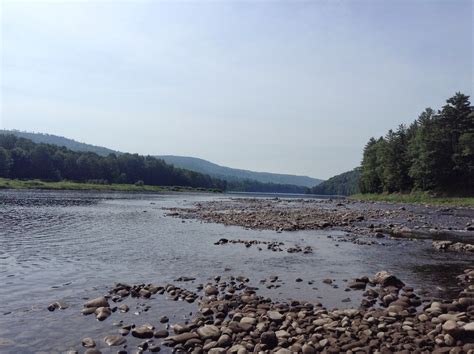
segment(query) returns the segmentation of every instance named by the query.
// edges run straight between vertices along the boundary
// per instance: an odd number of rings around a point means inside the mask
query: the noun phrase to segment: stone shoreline
[[[371,278],[367,277],[356,279],[348,286],[353,289],[364,291],[364,298],[358,308],[328,310],[320,304],[300,301],[278,302],[258,295],[258,289],[249,285],[249,279],[244,277],[216,277],[213,281],[198,287],[195,292],[170,284],[163,286],[148,284],[131,285],[118,283],[104,296],[85,302],[82,315],[93,315],[100,322],[129,311],[128,306],[120,303],[128,298],[135,298],[141,302],[163,295],[170,300],[193,303],[197,301],[197,310],[189,321],[182,323],[169,323],[168,317],[163,316],[154,323],[118,323],[117,333],[108,335],[101,339],[107,346],[117,347],[118,353],[136,353],[165,351],[203,353],[342,353],[474,353],[474,269],[467,269],[457,280],[464,289],[456,300],[423,299],[394,275],[381,271]],[[82,342],[86,354],[100,354],[100,350],[95,348],[97,339],[83,337]],[[129,335],[143,341],[135,348],[129,348],[126,341]],[[73,349],[68,354],[79,353]]]
[[[430,206],[410,205],[405,205],[376,202],[364,202],[348,200],[277,199],[265,199],[233,198],[235,199],[197,203],[193,208],[170,208],[167,215],[184,219],[196,219],[204,221],[261,230],[273,230],[277,232],[305,230],[341,230],[352,236],[365,236],[379,238],[387,236],[397,238],[428,238],[437,241],[444,241],[448,240],[458,244],[454,246],[445,245],[441,248],[434,244],[435,248],[439,250],[474,252],[474,208],[443,208]],[[468,246],[459,246],[463,244]]]

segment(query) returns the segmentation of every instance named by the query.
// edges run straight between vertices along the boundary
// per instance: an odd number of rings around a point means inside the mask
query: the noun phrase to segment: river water
[[[258,293],[279,300],[296,299],[322,303],[328,307],[358,307],[360,292],[345,292],[345,281],[365,275],[371,276],[382,269],[393,272],[407,284],[441,297],[455,296],[458,290],[454,277],[473,262],[472,256],[437,252],[432,249],[430,240],[381,240],[379,245],[365,246],[337,240],[345,234],[335,231],[310,231],[290,232],[258,231],[169,217],[162,208],[191,206],[195,202],[229,198],[225,195],[197,194],[141,194],[52,191],[1,191],[0,196],[0,353],[64,352],[70,349],[82,351],[80,339],[89,336],[94,338],[102,352],[116,352],[118,348],[108,349],[101,339],[108,334],[116,334],[112,318],[100,323],[90,316],[81,316],[80,311],[86,298],[103,295],[115,282],[164,284],[173,283],[191,290],[218,275],[242,275],[250,278],[250,284],[260,287]],[[164,296],[149,301],[153,309],[147,312],[132,311],[119,317],[126,323],[156,323],[159,316],[166,315],[174,322],[184,321],[197,305],[167,300]],[[287,248],[295,245],[313,247],[313,254],[277,252],[240,245],[213,245],[219,238],[279,241]],[[268,289],[258,281],[277,274],[282,281],[278,289]],[[68,305],[68,309],[49,312],[46,306],[55,301],[62,301]],[[181,276],[195,277],[196,281],[183,283],[174,282]],[[324,278],[333,278],[337,288],[323,283]],[[135,340],[129,336],[127,348],[132,348]],[[303,282],[294,282],[299,277]]]

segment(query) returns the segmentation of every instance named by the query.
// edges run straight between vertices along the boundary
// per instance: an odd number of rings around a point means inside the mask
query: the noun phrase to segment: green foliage
[[[228,182],[236,182],[247,183],[243,181],[255,181],[263,183],[261,187],[268,190],[271,186],[264,186],[263,184],[268,183],[275,185],[293,185],[307,187],[312,187],[322,182],[321,180],[305,176],[301,176],[263,172],[257,172],[246,170],[232,168],[221,166],[205,160],[193,157],[167,155],[155,157],[162,159],[166,162],[175,166],[202,173],[207,174],[213,177],[225,180]],[[254,184],[249,185],[249,189],[254,189]]]
[[[4,148],[0,146],[0,177],[4,177],[8,176],[10,170],[11,164],[11,160],[9,152]]]
[[[390,130],[385,137],[377,140],[371,138],[365,147],[361,167],[360,189],[362,193],[381,193],[408,192],[413,190],[424,191],[431,191],[443,194],[451,194],[474,195],[474,115],[470,106],[469,97],[457,92],[437,114],[431,108],[427,108],[408,129],[402,125],[395,131]]]
[[[0,135],[0,176],[15,179],[38,179],[46,181],[58,181],[65,180],[78,182],[99,181],[106,183],[132,184],[137,183],[137,188],[144,185],[155,186],[182,186],[198,188],[226,190],[226,182],[196,172],[175,168],[161,160],[148,156],[144,157],[136,154],[127,154],[100,156],[91,152],[80,152],[72,151],[64,147],[46,144],[36,144],[29,140],[11,135]]]
[[[0,189],[34,189],[57,190],[83,190],[106,191],[137,192],[164,192],[168,191],[179,192],[187,191],[192,192],[222,192],[216,189],[196,188],[181,186],[154,186],[146,185],[138,186],[134,184],[111,184],[103,183],[103,181],[94,181],[80,182],[82,183],[68,181],[52,182],[48,182],[40,180],[16,180],[0,178]]]
[[[359,188],[358,184],[360,177],[360,167],[355,169],[335,176],[325,181],[320,184],[309,189],[308,193],[314,194],[325,195],[351,195],[359,192]]]

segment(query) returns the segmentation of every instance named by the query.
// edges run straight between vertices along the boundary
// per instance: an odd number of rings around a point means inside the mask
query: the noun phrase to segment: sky
[[[363,147],[371,136],[379,137],[402,123],[409,124],[427,107],[440,108],[457,90],[471,96],[473,89],[473,4],[471,0],[423,0],[237,1],[44,1],[0,0],[1,24],[0,63],[0,128],[50,133],[121,151],[155,155],[171,154],[200,157],[225,166],[262,171],[307,175],[325,179],[360,165]]]

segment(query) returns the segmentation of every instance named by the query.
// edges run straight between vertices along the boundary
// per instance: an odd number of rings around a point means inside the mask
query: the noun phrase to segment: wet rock
[[[377,284],[381,285],[383,287],[388,287],[392,286],[399,289],[403,288],[405,285],[402,281],[393,275],[385,271],[381,271],[376,274],[374,278],[374,282]]]
[[[111,314],[112,313],[109,307],[100,307],[96,309],[94,313],[96,314],[96,319],[100,321],[103,321],[108,318]]]
[[[112,346],[119,346],[125,343],[126,343],[126,339],[122,336],[116,335],[109,335],[104,338],[104,341],[107,345]]]
[[[139,327],[133,328],[131,332],[132,336],[143,339],[148,338],[152,338],[154,334],[153,330],[148,326],[144,325]]]
[[[83,353],[86,354],[102,354],[102,352],[100,350],[96,349],[88,349]]]
[[[158,330],[154,332],[154,337],[157,338],[165,338],[169,336],[169,332],[165,329],[161,329],[163,330]]]
[[[102,307],[109,307],[109,304],[106,298],[104,297],[100,297],[87,301],[84,305],[84,307],[93,307],[97,308]]]
[[[205,295],[209,296],[216,295],[219,293],[217,288],[215,286],[209,285],[204,288]]]
[[[82,346],[86,347],[87,348],[92,348],[96,346],[96,345],[95,341],[91,338],[89,337],[85,337],[87,338],[82,339]]]
[[[118,307],[118,308],[120,312],[125,313],[129,311],[129,306],[125,305],[127,304],[123,304]]]
[[[197,333],[189,332],[185,332],[187,333],[183,333],[176,335],[168,337],[166,340],[175,344],[178,343],[184,343],[189,340],[192,339],[199,338],[199,337]]]
[[[159,345],[157,344],[153,344],[149,346],[148,349],[151,352],[159,352],[161,349]]]

